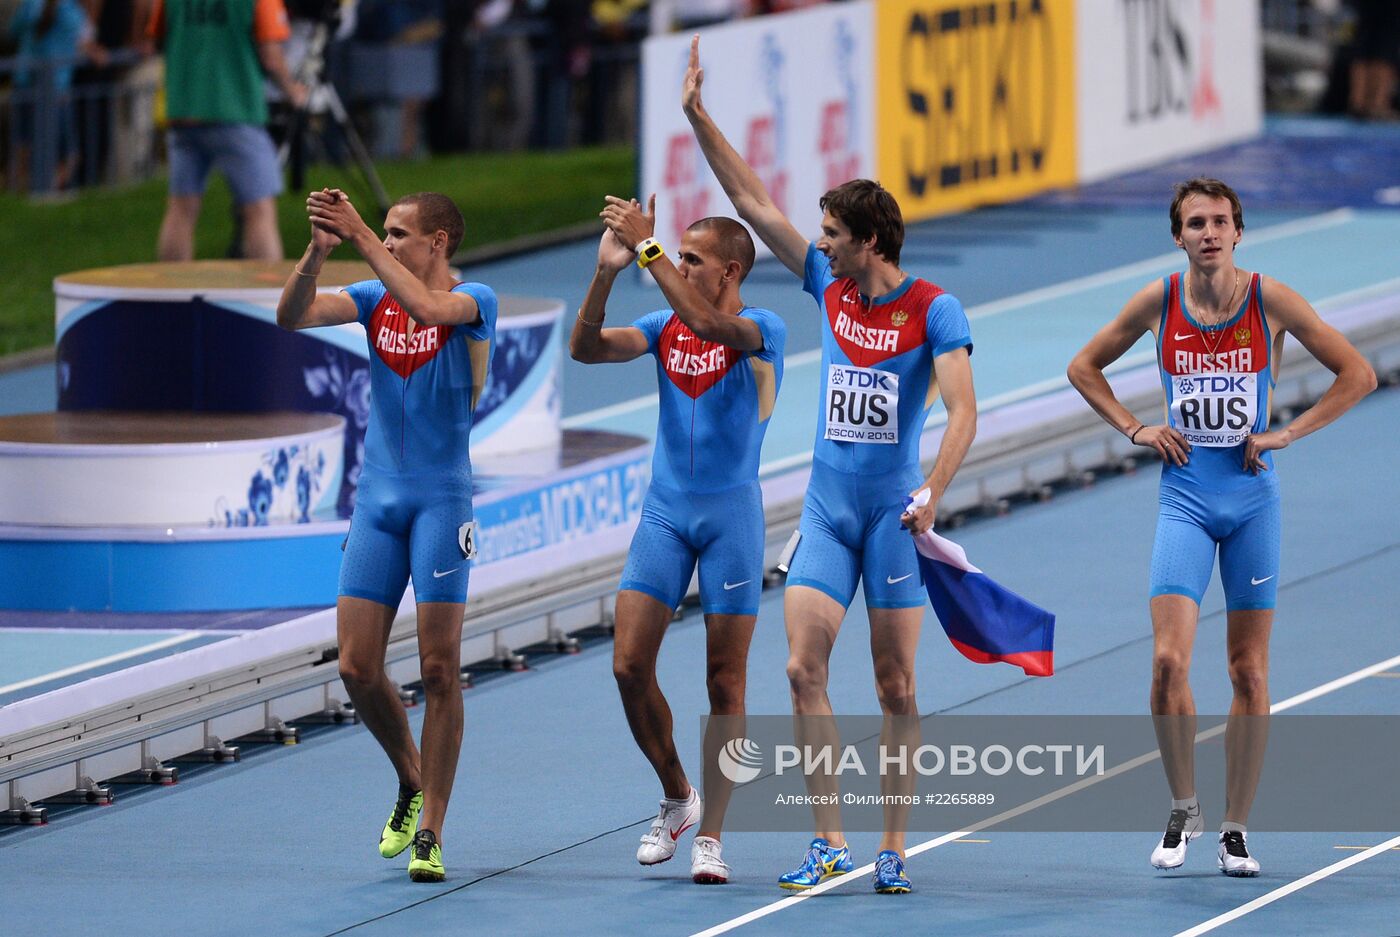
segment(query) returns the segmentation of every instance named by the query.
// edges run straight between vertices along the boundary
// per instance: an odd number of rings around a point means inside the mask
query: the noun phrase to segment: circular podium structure
[[[163,264],[138,264],[75,272],[55,278],[58,398],[59,411],[330,412],[345,418],[342,483],[336,502],[340,515],[348,517],[359,470],[369,409],[368,343],[360,323],[290,332],[277,327],[275,310],[283,285],[293,269],[292,261],[222,261]],[[472,454],[487,458],[556,447],[561,443],[559,388],[562,300],[501,295],[489,379],[477,406],[472,436]],[[359,261],[329,261],[317,281],[321,291],[332,291],[375,274]]]
[[[312,517],[333,517],[340,484],[345,419],[332,414],[281,412],[250,414],[85,411],[29,414],[0,417],[0,524],[62,527],[181,526],[243,527],[282,523],[309,523]]]

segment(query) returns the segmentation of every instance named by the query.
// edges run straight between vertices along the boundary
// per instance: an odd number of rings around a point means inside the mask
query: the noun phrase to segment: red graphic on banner
[[[698,165],[698,146],[692,134],[687,132],[674,135],[668,140],[666,165],[663,180],[665,198],[669,200],[669,217],[672,227],[672,241],[678,244],[683,233],[690,224],[709,215],[709,191],[700,184]]]
[[[828,190],[859,176],[859,155],[850,151],[851,132],[849,111],[844,100],[828,101],[822,108],[818,144],[825,175],[825,188]]]
[[[1221,114],[1222,105],[1213,76],[1213,32],[1215,20],[1213,0],[1202,0],[1202,29],[1200,65],[1196,83],[1192,93],[1192,112],[1194,118],[1199,119],[1209,114]]]
[[[745,160],[760,178],[767,190],[775,206],[783,213],[787,213],[787,191],[788,177],[786,169],[778,164],[778,154],[776,124],[772,115],[757,117],[750,121],[746,138]]]

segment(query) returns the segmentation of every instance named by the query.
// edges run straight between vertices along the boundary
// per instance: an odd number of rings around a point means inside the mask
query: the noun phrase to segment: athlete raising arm
[[[619,587],[615,616],[614,671],[626,715],[636,741],[663,785],[661,809],[635,854],[643,866],[671,859],[680,833],[693,824],[699,826],[692,848],[692,879],[699,884],[725,884],[731,871],[721,857],[721,825],[733,783],[711,767],[725,742],[743,735],[747,660],[762,587],[765,524],[758,475],[760,449],[781,380],[786,327],[774,312],[745,305],[739,290],[754,261],[755,249],[748,231],[734,219],[713,217],[697,220],[684,232],[674,264],[654,238],[654,212],[611,196],[602,214],[608,226],[600,242],[597,269],[573,329],[570,345],[573,358],[588,363],[631,360],[645,354],[655,355],[660,406],[652,479]],[[656,679],[656,660],[665,630],[688,587],[697,564],[707,632],[707,683],[711,709],[705,737],[705,806],[686,777],[673,740],[671,711]],[[640,317],[630,327],[602,328],[614,277],[635,259],[652,275],[671,307]]]
[[[790,568],[784,606],[790,650],[788,673],[795,714],[817,718],[796,720],[816,745],[836,743],[827,686],[830,652],[858,583],[863,577],[877,692],[886,720],[885,743],[893,732],[917,732],[915,653],[927,601],[909,532],[920,533],[933,526],[937,505],[975,436],[976,407],[970,363],[971,341],[967,318],[957,299],[934,284],[907,274],[899,264],[904,231],[901,212],[893,196],[872,180],[856,179],[830,190],[819,201],[824,213],[818,240],[811,244],[777,208],[761,181],[723,136],[700,99],[704,76],[695,37],[681,101],[705,157],[739,214],[815,299],[823,319],[822,394],[811,479],[799,528],[801,539]],[[817,833],[800,868],[779,877],[782,888],[804,889],[853,867],[836,807],[817,812]],[[889,809],[874,882],[877,892],[900,893],[910,889],[903,867],[905,810]],[[947,425],[930,474],[921,474],[919,443],[926,418],[940,392],[947,410]],[[931,496],[924,506],[904,512],[905,497],[926,488]],[[830,779],[812,777],[813,793],[829,793]],[[889,784],[913,784],[911,779],[886,779]]]

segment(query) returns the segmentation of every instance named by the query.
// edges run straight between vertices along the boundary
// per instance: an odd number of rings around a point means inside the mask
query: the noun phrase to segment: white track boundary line
[[[46,674],[0,687],[0,694],[4,694],[131,658],[190,641],[207,634],[200,631],[187,631],[166,639],[94,660],[88,661]]]
[[[1133,276],[1147,276],[1179,261],[1181,254],[1180,249],[1154,257],[1023,293],[972,308],[967,311],[969,320],[980,319],[1025,306],[1057,299],[1115,283]],[[1351,221],[1355,215],[1354,209],[1342,208],[1270,226],[1248,235],[1241,248],[1310,233],[1324,227],[1334,227]]]
[[[1400,845],[1400,835],[1324,868],[1320,869],[1236,908],[1179,933],[1174,937],[1196,937],[1226,924],[1339,872]]]
[[[1129,760],[1099,775],[1084,779],[971,825],[963,830],[948,833],[908,848],[905,855],[911,857],[988,828],[1146,764],[1159,759],[1160,752],[1155,750]],[[872,873],[876,865],[870,863],[842,876],[831,878],[807,891],[784,898],[697,933],[690,937],[715,937],[757,920]],[[1400,663],[1400,654],[1330,681],[1274,704],[1270,708],[1271,715],[1282,712],[1365,679]],[[1225,723],[1196,734],[1197,742],[1225,732]],[[1372,850],[1336,864],[1338,869],[1370,857]],[[1375,851],[1383,851],[1382,847],[1375,847]],[[1398,838],[1390,843],[1400,843]]]
[[[1176,261],[1181,252],[1175,251],[1151,258],[980,305],[967,310],[968,320],[976,320],[1037,303],[1061,298],[1083,291],[1115,283],[1132,276],[1151,274]],[[1311,233],[1323,227],[1331,227],[1350,222],[1355,216],[1355,210],[1342,208],[1267,227],[1249,235],[1248,246]],[[659,401],[658,394],[648,394],[561,419],[561,427],[566,429],[577,428],[596,421],[622,415],[656,405]],[[808,365],[819,361],[822,350],[818,347],[785,358],[785,370]]]

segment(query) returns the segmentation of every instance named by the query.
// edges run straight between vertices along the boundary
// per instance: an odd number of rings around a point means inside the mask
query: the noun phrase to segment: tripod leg
[[[336,124],[344,135],[356,165],[375,199],[381,214],[387,213],[390,203],[389,197],[376,171],[371,157],[361,138],[355,128],[334,87],[328,83],[323,88],[328,108]]]

